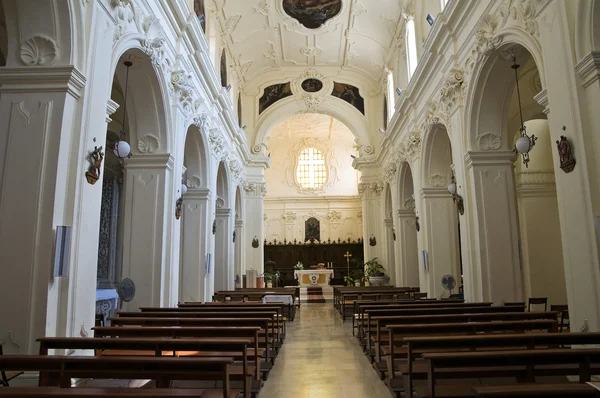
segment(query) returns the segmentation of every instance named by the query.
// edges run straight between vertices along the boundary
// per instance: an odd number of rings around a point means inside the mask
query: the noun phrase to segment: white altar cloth
[[[290,295],[265,295],[263,298],[263,303],[282,303],[290,305],[293,305],[294,301],[292,296]]]
[[[311,269],[309,270],[298,270],[294,271],[294,278],[298,280],[301,287],[314,286],[324,286],[328,285],[330,279],[334,278],[334,271],[331,269]]]

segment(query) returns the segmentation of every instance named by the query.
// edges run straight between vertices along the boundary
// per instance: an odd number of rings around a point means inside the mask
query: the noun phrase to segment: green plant
[[[299,262],[293,266],[294,270],[303,270],[304,268],[302,263],[300,262]]]
[[[376,257],[364,263],[365,277],[367,281],[371,276],[383,276],[384,274],[385,268],[379,263],[378,258],[379,257]]]
[[[350,276],[345,276],[344,279],[345,284],[346,282],[346,286],[353,286],[355,282],[353,278]]]
[[[276,275],[272,273],[265,272],[263,276],[265,281],[271,282],[276,279]]]

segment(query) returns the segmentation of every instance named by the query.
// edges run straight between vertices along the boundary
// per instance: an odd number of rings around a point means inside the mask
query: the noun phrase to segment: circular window
[[[323,88],[323,84],[320,80],[312,78],[311,78],[304,80],[301,85],[302,89],[307,92],[310,93],[314,93],[318,92]]]

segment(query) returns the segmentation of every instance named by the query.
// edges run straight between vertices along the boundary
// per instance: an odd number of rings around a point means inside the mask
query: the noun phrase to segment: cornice
[[[500,166],[513,165],[516,156],[513,151],[489,151],[481,152],[469,151],[464,155],[464,159],[466,164],[467,169],[471,168],[474,166],[481,166],[485,165],[492,166]]]
[[[600,79],[600,52],[592,52],[586,56],[576,65],[576,69],[582,78],[583,87],[587,87]]]
[[[421,191],[421,197],[424,199],[435,198],[452,199],[452,197],[448,191],[447,188],[422,188]]]
[[[165,168],[169,170],[173,169],[174,163],[174,159],[173,155],[169,154],[148,154],[144,155],[134,156],[133,157],[125,161],[125,169],[160,169]]]
[[[86,77],[78,70],[73,66],[66,66],[64,67],[41,67],[7,68],[5,67],[0,69],[0,93],[19,93],[62,92],[67,92],[77,99],[80,98],[86,83]]]
[[[188,202],[186,201],[197,200],[206,200],[210,199],[211,190],[209,189],[195,189],[189,188],[183,197],[184,204]]]

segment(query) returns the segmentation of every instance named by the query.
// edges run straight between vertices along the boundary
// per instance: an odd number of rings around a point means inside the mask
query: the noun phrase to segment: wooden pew
[[[477,333],[524,333],[528,331],[545,331],[548,333],[556,332],[558,328],[558,321],[551,319],[507,321],[481,322],[444,323],[430,324],[394,325],[387,325],[388,333],[388,346],[381,348],[386,357],[386,368],[388,375],[388,384],[393,393],[399,393],[404,391],[405,384],[403,378],[395,378],[397,369],[395,358],[404,359],[403,365],[407,365],[408,350],[404,342],[406,338],[417,336],[434,336],[439,337],[457,335],[473,335]],[[407,368],[402,370],[402,375],[411,371]]]
[[[398,295],[412,292],[410,288],[386,287],[375,287],[353,288],[347,287],[349,288],[337,288],[334,292],[334,304],[338,309],[344,322],[347,316],[346,308],[349,301],[362,300],[362,296],[365,294],[371,294],[375,293],[386,294],[392,293]]]
[[[14,372],[8,372],[1,368],[0,369],[0,387],[4,386],[7,387],[9,386],[9,382],[23,373],[24,372],[18,371]],[[2,346],[0,343],[0,356],[4,355],[3,352]]]
[[[501,386],[481,386],[473,387],[473,391],[477,397],[488,398],[563,398],[570,397],[593,398],[600,398],[600,390],[588,384],[574,383],[561,383],[559,384],[525,384]]]
[[[240,391],[231,391],[230,382],[229,367],[234,361],[233,357],[194,358],[150,357],[73,356],[27,355],[5,355],[0,357],[0,368],[11,371],[23,371],[40,372],[40,386],[59,386],[66,389],[71,387],[71,378],[120,379],[152,379],[156,381],[156,386],[160,388],[169,387],[171,380],[219,380],[222,384],[222,392],[220,396],[224,398],[238,397]],[[42,378],[42,374],[50,375]],[[13,386],[5,389],[10,391]]]
[[[169,388],[93,388],[83,387],[71,388],[49,387],[11,387],[10,389],[4,388],[0,388],[0,397],[36,398],[57,397],[98,398],[104,398],[114,396],[154,398],[169,398],[173,397],[196,398],[212,398],[223,397],[220,393],[214,394],[215,390],[191,389]]]
[[[256,368],[263,373],[263,380],[266,380],[272,367],[269,362],[261,366],[261,360],[267,351],[263,348],[259,348],[259,332],[262,328],[255,326],[207,327],[187,327],[183,328],[177,327],[138,327],[132,326],[128,327],[93,327],[94,337],[99,338],[183,338],[220,337],[249,337],[253,339],[252,348],[247,349],[249,358],[254,358]],[[259,371],[255,376],[259,377]]]
[[[213,326],[211,327],[232,326],[259,326],[264,331],[265,339],[259,343],[266,348],[267,356],[267,362],[273,364],[276,357],[276,353],[273,349],[276,336],[275,332],[271,330],[271,323],[272,319],[267,317],[261,318],[179,318],[145,317],[115,317],[117,318],[110,318],[112,326],[152,326],[161,327],[159,326],[170,327],[175,326],[184,327]]]
[[[404,377],[405,393],[408,397],[412,397],[413,380],[417,378],[426,379],[426,362],[418,360],[423,353],[430,352],[493,350],[504,349],[529,349],[556,348],[562,346],[600,344],[600,333],[489,333],[466,336],[445,336],[407,337],[403,339],[407,349],[406,363],[400,367],[400,371]]]
[[[296,307],[293,303],[289,304],[272,302],[267,303],[243,301],[226,301],[224,302],[204,302],[206,303],[197,302],[179,303],[177,309],[184,310],[198,308],[220,308],[227,309],[231,307],[244,308],[278,307],[282,309],[282,314],[287,317],[291,322],[295,319]],[[143,307],[139,309],[143,312],[147,310],[151,311],[152,307]]]
[[[253,338],[228,337],[211,337],[188,339],[140,338],[96,338],[64,337],[45,337],[37,340],[40,345],[39,355],[48,355],[48,351],[52,349],[65,350],[93,350],[96,356],[155,356],[160,357],[164,356],[187,357],[231,357],[242,361],[241,373],[234,367],[230,366],[229,372],[231,378],[243,381],[244,397],[250,398],[250,382],[253,376],[259,374],[259,368],[249,365],[248,356],[248,347],[253,345]]]
[[[484,351],[468,352],[426,353],[422,355],[427,362],[427,386],[419,386],[415,388],[421,398],[462,397],[470,397],[475,396],[472,385],[436,385],[437,380],[448,377],[455,378],[461,374],[450,371],[454,368],[473,368],[469,373],[465,373],[464,377],[475,378],[498,377],[498,375],[505,377],[521,377],[527,382],[535,382],[535,377],[547,375],[559,376],[578,376],[580,383],[590,381],[592,375],[600,375],[600,349],[535,349],[528,350]]]

